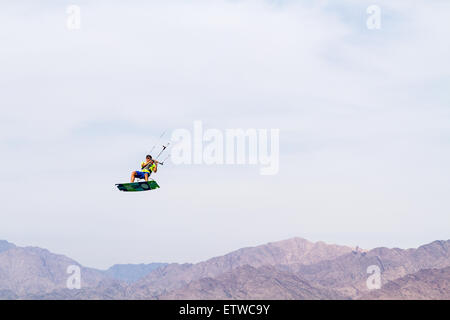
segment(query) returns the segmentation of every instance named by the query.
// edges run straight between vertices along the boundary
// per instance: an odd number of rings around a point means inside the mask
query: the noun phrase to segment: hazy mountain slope
[[[47,250],[36,247],[18,247],[2,239],[0,243],[0,299],[15,299],[19,298],[40,299],[64,299],[85,297],[85,299],[96,298],[124,298],[125,290],[114,290],[114,287],[124,289],[126,285],[112,279],[132,282],[146,275],[158,267],[166,265],[157,263],[153,264],[127,265],[115,265],[105,271],[82,267],[79,263],[63,255],[55,254]],[[79,266],[81,271],[81,290],[67,290],[67,279],[72,275],[67,273],[67,267],[72,265]]]
[[[204,278],[194,281],[183,287],[163,295],[158,298],[163,299],[269,299],[292,299],[296,300],[327,299],[345,299],[345,297],[335,291],[322,288],[313,287],[307,282],[297,276],[290,273],[284,272],[270,266],[256,268],[246,265],[234,269],[215,278]]]
[[[104,270],[104,274],[112,278],[130,283],[134,282],[147,275],[156,269],[167,265],[167,263],[151,263],[149,264],[118,264],[114,265],[105,271]]]
[[[412,274],[390,281],[377,290],[372,290],[368,293],[359,298],[361,299],[394,300],[421,300],[425,299],[444,300],[450,300],[450,267],[439,269],[424,269]]]
[[[323,242],[318,242],[314,243],[301,238],[294,238],[286,240],[253,247],[245,248],[232,252],[223,256],[213,258],[206,261],[195,264],[170,264],[156,270],[134,284],[132,290],[140,296],[155,297],[163,293],[173,289],[178,288],[194,280],[208,277],[213,278],[240,266],[247,265],[254,267],[283,264],[287,265],[300,263],[306,265],[313,264],[325,259],[332,259],[353,251],[350,247],[327,244]]]
[[[28,300],[107,300],[128,299],[129,296],[127,283],[115,280],[103,280],[94,287],[83,287],[80,289],[57,289],[50,292],[25,295],[17,298],[19,299]]]
[[[382,284],[420,270],[430,268],[441,268],[450,266],[450,240],[445,241],[435,241],[429,244],[424,245],[416,249],[409,249],[405,250],[396,248],[392,249],[384,248],[378,248],[365,252],[354,252],[340,256],[334,259],[326,260],[314,264],[306,265],[299,264],[287,266],[279,266],[283,270],[287,270],[299,275],[315,286],[315,284],[329,288],[338,289],[342,294],[354,297],[368,291],[366,281],[368,277],[367,268],[372,265],[376,265],[380,268]]]
[[[410,299],[439,299],[448,297],[448,284],[450,261],[450,241],[435,241],[415,249],[400,249],[376,248],[367,252],[355,251],[348,247],[329,245],[322,242],[313,243],[299,238],[287,240],[239,250],[195,264],[143,265],[117,265],[105,271],[81,267],[82,288],[73,290],[66,289],[66,282],[69,276],[66,272],[68,265],[80,265],[75,261],[62,255],[53,254],[47,250],[33,247],[17,247],[4,241],[0,242],[0,299],[336,299],[364,297],[368,299],[389,299],[393,298]],[[366,285],[367,266],[378,265],[381,271],[382,289],[369,292]],[[111,279],[110,275],[129,279],[137,277],[147,272],[151,272],[141,279],[131,284]],[[440,270],[421,270],[434,268]]]
[[[0,290],[10,291],[17,295],[49,292],[58,288],[65,288],[67,280],[70,276],[67,272],[67,267],[71,265],[76,265],[81,267],[81,282],[83,287],[94,286],[102,280],[107,278],[103,273],[97,270],[82,267],[75,261],[65,256],[51,253],[47,250],[35,247],[14,247],[0,253]]]
[[[13,244],[8,242],[9,241],[4,240],[0,240],[0,253],[8,250],[12,248],[17,247]]]
[[[18,298],[18,297],[13,291],[9,290],[4,290],[0,289],[0,300],[14,300]]]

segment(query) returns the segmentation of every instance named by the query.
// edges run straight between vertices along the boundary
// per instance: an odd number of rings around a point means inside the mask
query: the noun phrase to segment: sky
[[[295,237],[359,247],[415,247],[439,239],[450,238],[450,72],[449,1],[394,1],[268,1],[238,0],[200,1],[39,1],[24,0],[0,4],[0,238],[22,246],[39,246],[70,257],[89,267],[106,268],[115,263],[196,262],[240,248]],[[256,128],[280,130],[279,173],[262,177],[256,165],[175,165],[168,162],[153,176],[162,188],[150,192],[122,193],[113,184],[127,181],[154,144],[166,143],[174,129],[193,130],[193,121],[201,121],[205,129]],[[381,9],[381,29],[367,29],[367,8],[376,3]],[[67,29],[68,5],[80,6],[80,30]]]

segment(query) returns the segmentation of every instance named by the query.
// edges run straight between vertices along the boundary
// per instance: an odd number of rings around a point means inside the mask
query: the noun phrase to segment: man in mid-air
[[[136,178],[143,179],[147,182],[149,177],[152,172],[156,173],[157,171],[157,167],[158,161],[154,160],[153,160],[151,155],[147,155],[146,157],[146,161],[141,163],[141,171],[133,171],[131,175],[131,183],[133,183],[135,179]]]

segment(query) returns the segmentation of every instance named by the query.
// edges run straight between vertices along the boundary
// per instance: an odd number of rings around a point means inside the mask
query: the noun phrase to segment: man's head
[[[152,160],[152,156],[151,155],[147,155],[146,158],[147,162],[148,161]]]

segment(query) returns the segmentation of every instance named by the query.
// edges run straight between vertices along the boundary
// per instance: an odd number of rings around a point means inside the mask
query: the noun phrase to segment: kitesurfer
[[[131,175],[131,183],[133,183],[135,179],[135,178],[144,179],[147,181],[152,172],[156,173],[157,171],[157,167],[158,161],[154,160],[153,160],[151,155],[147,155],[146,157],[146,161],[141,163],[141,170],[139,171],[133,171]]]

